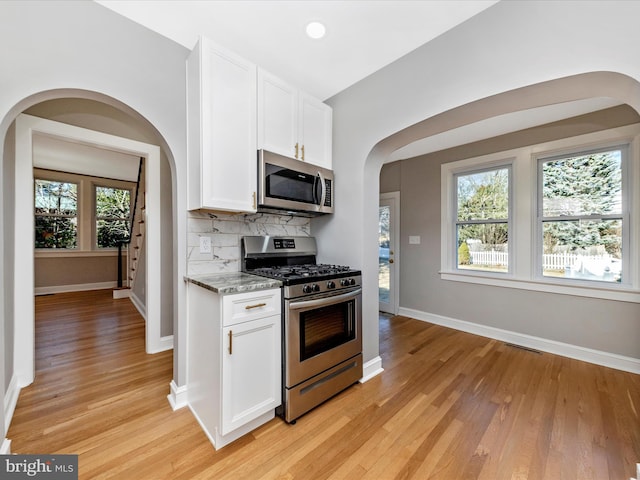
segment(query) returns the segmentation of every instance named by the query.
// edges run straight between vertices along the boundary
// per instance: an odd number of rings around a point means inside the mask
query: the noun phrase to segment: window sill
[[[34,258],[68,258],[91,257],[118,257],[118,249],[90,250],[67,250],[63,249],[47,250],[34,249]],[[123,249],[123,256],[127,256],[127,249]]]
[[[517,279],[513,277],[482,274],[474,273],[474,274],[446,271],[439,271],[442,280],[494,286],[506,288],[512,288],[557,294],[594,298],[635,303],[640,303],[640,291],[620,285],[613,285],[609,287],[601,285],[593,286],[587,286],[574,284]]]

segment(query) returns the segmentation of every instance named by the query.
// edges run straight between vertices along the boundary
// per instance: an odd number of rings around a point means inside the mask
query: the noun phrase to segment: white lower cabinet
[[[216,449],[228,444],[273,418],[275,414],[275,408],[281,404],[281,289],[271,289],[223,296],[189,282],[188,287],[188,362],[187,391],[189,406]]]
[[[227,434],[265,413],[273,410],[280,405],[280,368],[280,315],[252,321],[229,327],[223,328],[223,337],[225,344],[222,363],[223,367],[222,378],[222,421],[221,434]]]

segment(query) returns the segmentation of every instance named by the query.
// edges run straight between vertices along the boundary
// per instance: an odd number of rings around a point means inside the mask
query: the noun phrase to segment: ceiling
[[[84,175],[137,182],[140,157],[104,148],[100,148],[79,142],[66,140],[60,137],[56,137],[43,134],[33,134],[33,167],[63,172],[67,172]]]
[[[94,0],[100,4],[192,50],[200,35],[208,37],[308,93],[325,100],[495,4],[497,0],[292,0],[206,0],[164,1],[142,0]],[[497,117],[420,140],[395,151],[389,160],[408,158],[596,111],[620,104],[609,98],[598,98],[538,108]],[[310,21],[322,21],[328,32],[322,40],[312,40],[303,32]]]
[[[192,50],[200,35],[205,36],[316,97],[325,100],[496,3],[497,0],[301,0],[294,1],[248,0],[181,1],[170,0],[97,0],[98,3]],[[325,24],[327,32],[324,38],[317,40],[306,37],[305,28],[310,21],[320,21]]]

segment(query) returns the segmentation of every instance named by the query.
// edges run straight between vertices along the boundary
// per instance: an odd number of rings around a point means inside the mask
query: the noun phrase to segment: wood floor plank
[[[635,463],[640,461],[640,376],[549,354],[526,351],[496,341],[404,317],[380,317],[380,353],[385,371],[366,383],[353,386],[289,425],[278,418],[216,452],[187,408],[173,413],[167,401],[173,366],[172,351],[148,356],[144,350],[144,321],[128,300],[112,300],[110,290],[36,297],[36,381],[22,392],[7,436],[15,453],[78,453],[80,479],[190,480],[355,479],[608,480],[627,480],[635,475]]]

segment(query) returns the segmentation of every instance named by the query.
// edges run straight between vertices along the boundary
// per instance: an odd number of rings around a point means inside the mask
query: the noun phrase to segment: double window
[[[111,180],[66,173],[36,170],[34,183],[35,249],[52,250],[57,249],[85,251],[114,248],[121,242],[128,242],[131,213],[131,192],[134,185],[129,182]]]
[[[639,260],[640,230],[632,228],[635,222],[640,222],[640,211],[632,209],[632,198],[638,198],[640,179],[637,152],[640,129],[637,125],[611,131],[537,145],[442,165],[442,274],[444,279],[491,283],[504,286],[566,292],[563,288],[636,289],[640,287],[640,270],[635,266]],[[616,143],[616,137],[625,139]]]

